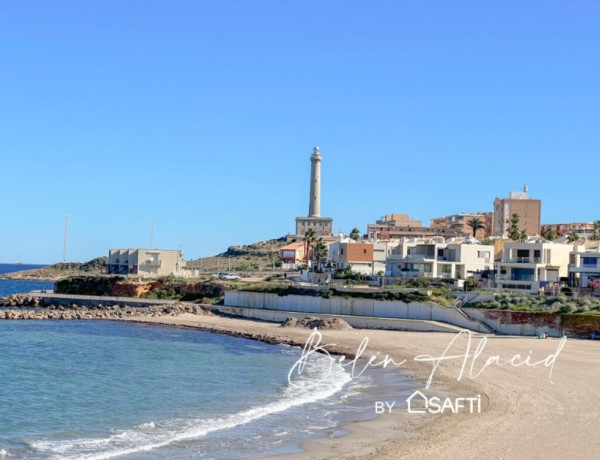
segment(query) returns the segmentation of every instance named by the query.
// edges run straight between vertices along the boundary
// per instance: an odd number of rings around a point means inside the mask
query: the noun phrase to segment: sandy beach
[[[473,379],[469,373],[473,360],[469,359],[462,379],[457,381],[464,359],[447,360],[438,366],[425,393],[429,396],[471,397],[481,395],[481,413],[462,412],[437,414],[408,414],[405,407],[371,421],[357,423],[346,427],[352,434],[341,438],[310,441],[302,445],[306,452],[285,457],[298,459],[319,458],[386,459],[409,458],[596,458],[600,449],[600,441],[596,435],[600,416],[600,398],[598,390],[600,379],[600,343],[583,340],[568,339],[561,350],[559,339],[540,340],[532,338],[478,335],[472,337],[471,354],[485,336],[487,342],[473,365]],[[354,357],[361,342],[368,336],[368,345],[361,357],[389,355],[395,361],[407,360],[398,369],[418,382],[423,390],[433,370],[433,362],[418,362],[413,359],[421,354],[441,357],[454,338],[454,344],[446,355],[463,355],[467,349],[467,337],[444,333],[428,333],[354,329],[321,331],[324,343],[335,344],[326,350]],[[278,324],[226,317],[184,314],[174,317],[133,317],[126,320],[186,327],[193,327],[216,333],[223,333],[270,342],[303,346],[312,331],[305,328],[283,328]],[[509,360],[517,354],[522,356],[513,360],[515,365],[529,356],[530,362],[549,360],[536,366],[490,365],[481,370],[489,357],[499,356],[502,363]]]

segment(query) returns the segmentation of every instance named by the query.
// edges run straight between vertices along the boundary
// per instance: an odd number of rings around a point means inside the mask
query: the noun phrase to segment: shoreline
[[[341,451],[340,446],[347,440],[353,444],[352,449],[347,451],[347,455],[351,455],[354,459],[357,452],[353,442],[362,442],[365,433],[368,433],[370,438],[385,441],[391,433],[398,434],[395,422],[396,417],[384,414],[377,415],[373,411],[372,418],[367,410],[356,414],[359,419],[355,419],[349,422],[343,421],[333,429],[336,433],[344,432],[344,434],[327,437],[324,432],[316,437],[295,444],[303,451],[280,454],[275,454],[250,458],[270,460],[283,460],[293,458],[303,459],[328,458],[340,458]],[[304,333],[304,339],[276,337],[265,334],[257,334],[229,328],[224,328],[199,324],[191,324],[175,321],[178,317],[130,317],[121,319],[112,318],[105,321],[132,322],[154,326],[193,329],[214,334],[227,335],[234,337],[257,341],[271,345],[287,345],[301,348],[305,346],[307,338],[312,331],[305,327],[282,328],[280,324],[257,320],[251,320],[244,318],[239,318],[239,320],[279,327],[284,331],[294,330],[295,334]],[[333,346],[327,349],[334,357],[344,356],[350,360],[356,358],[356,353],[344,347]],[[374,386],[359,391],[363,395],[380,397],[382,393],[380,387]],[[387,369],[383,372],[394,373],[393,379],[401,379],[412,380],[407,374],[406,370],[398,371]],[[416,426],[420,425],[409,421],[405,414],[400,414],[407,425]],[[411,437],[409,430],[403,430],[403,439]],[[238,317],[215,316],[236,321]],[[379,368],[369,368],[365,373],[376,372]],[[381,378],[374,377],[374,384],[380,383]],[[367,359],[360,357],[360,361],[366,365]],[[189,320],[193,321],[197,319],[190,316]]]
[[[546,458],[563,458],[566,451],[572,458],[593,458],[600,446],[593,423],[600,422],[600,399],[597,395],[597,383],[600,379],[600,344],[581,340],[569,340],[557,360],[550,383],[547,367],[490,367],[476,379],[455,380],[461,365],[455,361],[445,363],[436,372],[428,394],[462,396],[482,395],[482,413],[412,414],[393,412],[368,421],[356,422],[339,428],[350,432],[340,438],[310,440],[302,443],[303,453],[264,457],[271,459],[379,458],[386,459],[431,457],[436,458],[531,458],[531,451]],[[336,344],[327,351],[353,358],[361,341],[368,336],[369,342],[364,357],[378,352],[396,358],[409,358],[425,353],[440,356],[452,338],[452,334],[353,329],[349,330],[322,330],[324,342]],[[276,323],[218,316],[182,315],[167,317],[133,317],[116,320],[193,328],[273,343],[304,346],[311,330],[300,328],[285,328]],[[559,339],[539,340],[527,337],[486,336],[488,341],[485,356],[497,355],[509,358],[518,353],[545,357],[556,351]],[[408,359],[400,371],[420,384],[424,384],[431,372],[431,365]],[[484,336],[477,334],[474,342]]]

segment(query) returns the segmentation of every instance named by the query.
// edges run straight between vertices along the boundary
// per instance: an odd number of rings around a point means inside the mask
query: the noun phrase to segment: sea
[[[414,383],[396,371],[373,369],[353,379],[347,369],[322,354],[308,359],[301,375],[289,380],[287,375],[303,353],[299,347],[267,344],[251,340],[189,329],[107,321],[1,320],[0,325],[0,376],[0,458],[49,459],[234,459],[290,454],[301,451],[302,442],[312,439],[344,437],[347,423],[375,418],[374,400],[404,400],[414,389]],[[0,280],[0,297],[19,292],[52,288],[52,283]],[[10,271],[5,263],[0,270]]]

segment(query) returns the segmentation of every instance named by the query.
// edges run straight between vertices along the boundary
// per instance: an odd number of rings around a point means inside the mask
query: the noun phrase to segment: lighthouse
[[[322,158],[319,146],[315,146],[311,158],[310,194],[309,201],[309,217],[320,217],[320,206],[321,174],[321,166]]]
[[[311,168],[310,173],[309,200],[309,210],[307,217],[296,217],[296,231],[295,235],[302,238],[309,229],[314,230],[317,236],[324,237],[330,237],[334,234],[332,233],[333,225],[333,218],[321,217],[321,167],[323,158],[319,146],[315,146],[310,157]]]

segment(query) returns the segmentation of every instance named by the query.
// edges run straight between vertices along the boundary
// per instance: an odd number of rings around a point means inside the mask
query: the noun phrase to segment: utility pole
[[[68,228],[68,215],[65,215],[64,228],[64,233],[63,252],[63,263],[66,263],[67,248]]]

